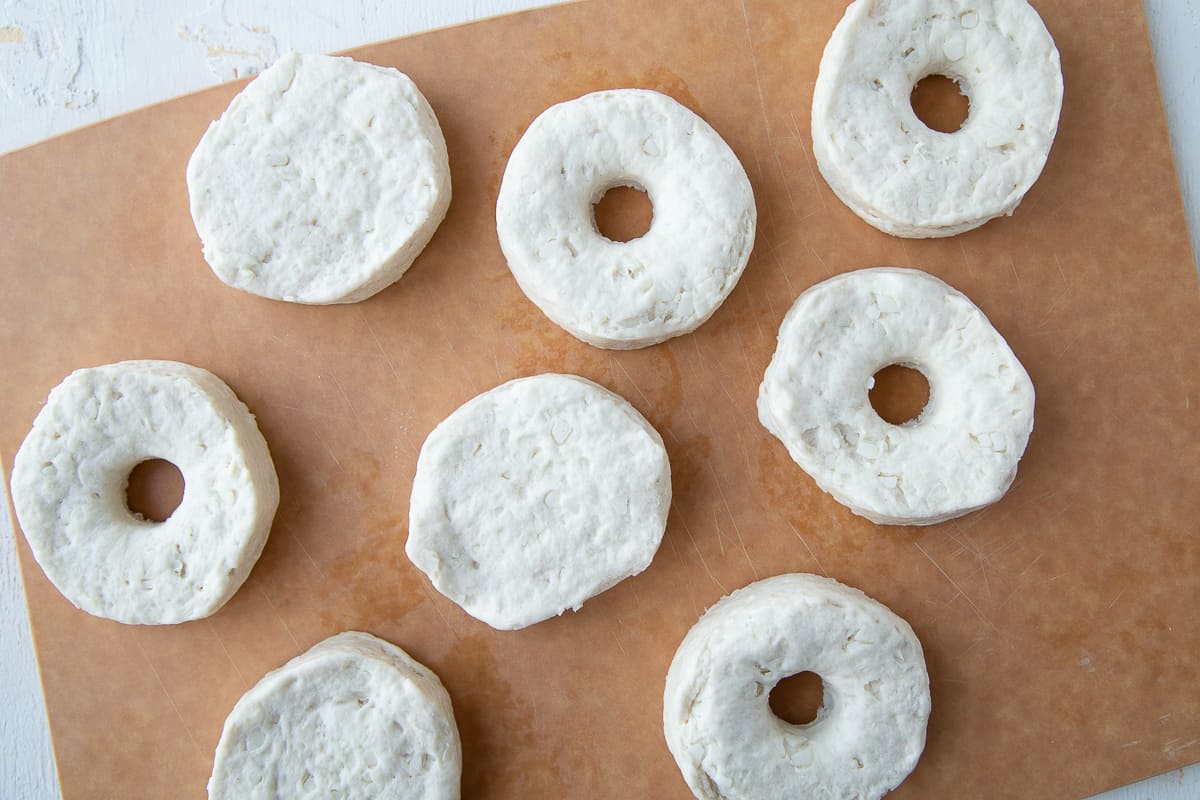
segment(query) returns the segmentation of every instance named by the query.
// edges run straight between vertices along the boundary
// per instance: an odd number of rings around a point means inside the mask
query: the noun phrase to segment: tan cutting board
[[[446,130],[456,195],[447,220],[410,274],[374,299],[348,307],[308,308],[261,300],[221,286],[204,264],[188,212],[183,168],[196,140],[239,88],[232,84],[132,114],[0,159],[0,441],[5,469],[48,391],[74,368],[130,358],[177,358],[223,376],[256,414],[278,465],[283,497],[268,547],[241,592],[212,619],[166,628],[125,627],[76,612],[47,582],[17,537],[65,798],[202,798],[222,720],[237,698],[267,670],[341,629],[366,629],[400,644],[439,673],[452,695],[464,745],[466,798],[689,796],[660,735],[661,684],[675,646],[706,606],[751,580],[788,571],[816,571],[860,587],[911,621],[927,650],[934,707],[924,759],[895,797],[1077,797],[1200,758],[1200,491],[1200,298],[1139,0],[1041,0],[1038,5],[1061,50],[1067,88],[1060,133],[1044,174],[1015,215],[946,241],[904,241],[875,232],[842,206],[813,171],[808,112],[820,52],[845,4],[812,0],[713,0],[664,4],[619,0],[553,8],[359,49],[356,57],[406,70],[425,91]],[[878,264],[917,266],[946,279],[980,304],[1026,365],[1038,389],[1037,424],[1014,489],[992,509],[931,528],[878,528],[822,494],[756,421],[755,395],[783,314],[799,291],[837,272]],[[629,86],[662,89],[704,116],[743,158],[760,202],[755,254],[731,298],[698,333],[638,352],[608,353],[579,343],[547,321],[520,293],[499,252],[492,219],[499,178],[515,139],[545,106],[590,90]],[[672,460],[675,500],[665,541],[651,568],[569,614],[520,632],[496,633],[437,594],[403,556],[408,496],[416,455],[429,429],[466,399],[512,377],[553,370],[580,373],[628,397],[663,433]]]

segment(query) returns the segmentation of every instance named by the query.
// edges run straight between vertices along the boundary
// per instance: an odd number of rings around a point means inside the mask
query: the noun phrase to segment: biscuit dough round
[[[420,451],[412,492],[407,555],[437,589],[475,617],[502,631],[522,628],[579,607],[588,599],[648,567],[664,535],[671,494],[669,462],[660,435],[626,400],[590,381],[571,375],[545,374],[508,382],[467,402],[434,429]]]
[[[966,296],[934,277],[918,270],[880,267],[846,273],[817,284],[800,295],[781,323],[777,348],[760,386],[758,409],[761,423],[785,444],[792,458],[826,491],[852,511],[880,524],[931,525],[995,503],[1010,487],[1033,427],[1035,394],[1031,380],[1012,350],[983,314]],[[920,371],[929,383],[929,400],[918,418],[898,426],[883,421],[870,405],[868,393],[879,370],[895,363]]]
[[[875,800],[899,784],[913,770],[923,749],[930,704],[929,684],[921,645],[908,623],[860,591],[827,578],[805,574],[785,574],[755,582],[720,600],[702,616],[680,645],[668,671],[664,696],[664,732],[669,749],[694,795],[701,800],[764,800],[818,797]],[[823,679],[825,699],[814,722],[793,726],[774,715],[769,705],[770,692],[781,679],[807,670]]]
[[[345,632],[324,640],[280,668],[267,674],[238,701],[224,724],[207,790],[210,800],[282,800],[286,798],[340,798],[346,800],[456,800],[460,797],[461,747],[450,698],[437,676],[396,646],[366,633]]]
[[[36,560],[55,587],[74,605],[93,615],[131,624],[171,624],[206,617],[219,610],[243,583],[264,547],[280,495],[270,453],[250,411],[218,377],[203,369],[171,361],[128,361],[75,371],[51,392],[17,453],[12,474],[12,496],[16,514]],[[124,496],[131,470],[141,462],[158,458],[173,463],[186,481],[182,501],[164,522],[150,522],[128,510]]]
[[[1058,50],[1037,12],[1024,0],[913,0],[909,2],[854,0],[836,27],[824,51],[814,91],[812,113],[813,148],[818,167],[832,189],[849,208],[874,227],[893,235],[916,238],[950,236],[979,226],[995,217],[1011,214],[1042,171],[1056,133],[1062,101],[1063,83]],[[945,133],[929,129],[913,112],[910,97],[916,83],[934,74],[952,78],[969,100],[970,114],[958,132]]]
[[[431,239],[452,199],[446,146],[435,114],[414,83],[400,71],[337,57],[288,54],[253,80],[207,130],[188,163],[187,178],[193,221],[203,243],[204,256],[218,277],[231,286],[264,297],[305,304],[351,303],[368,298],[399,279]]]
[[[602,348],[631,349],[651,345],[695,330],[713,314],[736,285],[752,250],[756,225],[756,209],[751,186],[740,161],[716,131],[692,111],[665,95],[650,90],[626,89],[592,93],[548,108],[534,120],[513,150],[504,173],[497,203],[497,224],[500,246],[521,289],[551,320],[585,342]],[[645,235],[627,242],[610,241],[597,230],[592,206],[614,186],[628,186],[646,191],[653,206],[653,221]]]

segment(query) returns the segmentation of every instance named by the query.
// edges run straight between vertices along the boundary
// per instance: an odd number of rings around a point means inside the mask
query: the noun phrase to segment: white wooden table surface
[[[219,0],[165,0],[136,4],[114,0],[0,0],[0,154],[138,107],[256,72],[286,51],[329,52],[468,20],[545,4],[540,0],[257,0],[242,3]],[[0,799],[49,800],[59,795],[13,540],[6,514],[0,514]],[[1194,250],[1200,242],[1200,0],[1145,0]],[[1103,800],[1193,800],[1200,797],[1200,763],[1103,795]],[[1200,751],[1179,756],[1200,758]]]

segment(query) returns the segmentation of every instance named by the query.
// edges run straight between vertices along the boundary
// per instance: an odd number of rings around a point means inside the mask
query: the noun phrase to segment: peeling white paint
[[[269,26],[239,19],[230,20],[225,0],[210,3],[205,11],[186,20],[178,30],[178,39],[203,49],[208,69],[218,80],[225,81],[245,77],[260,72],[276,60],[280,54],[277,40],[270,32]],[[238,7],[245,14],[245,6]]]
[[[35,12],[15,3],[0,32],[0,77],[7,103],[33,108],[50,106],[71,110],[88,108],[96,102],[97,94],[94,84],[94,73],[87,62],[82,31],[77,23]]]

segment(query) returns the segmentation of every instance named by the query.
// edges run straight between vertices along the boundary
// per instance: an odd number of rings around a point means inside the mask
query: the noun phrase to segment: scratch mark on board
[[[648,411],[652,408],[652,405],[647,397],[630,373],[622,363],[614,357],[610,356],[610,360],[613,361],[637,392],[644,404],[644,408]]]
[[[1056,297],[1047,308],[1044,316],[1037,326],[1038,329],[1044,329],[1047,324],[1052,320],[1054,314],[1065,299],[1067,299],[1067,293]]]
[[[690,529],[685,522],[681,521],[685,531],[695,550],[705,571],[711,580],[716,584],[723,594],[728,594],[728,592],[721,582],[718,580],[709,567]]]
[[[1057,356],[1058,357],[1065,355],[1067,351],[1071,349],[1076,343],[1082,339],[1085,334],[1084,332],[1079,332],[1072,338],[1058,351]]]
[[[708,461],[707,465],[712,475],[717,486],[720,498],[733,527],[741,549],[747,562],[750,567],[755,580],[759,580],[759,573],[751,558],[736,520],[729,505],[722,485],[711,463]]]
[[[768,144],[774,152],[771,136],[771,129],[764,92],[761,81],[757,58],[750,26],[748,11],[744,0],[741,1],[747,42],[749,46],[752,63],[764,126]]]
[[[246,678],[231,655],[222,638],[210,618],[206,618],[205,621],[224,654],[237,675],[241,686],[247,686],[248,682]]]
[[[1070,283],[1067,279],[1057,252],[1054,253],[1054,258],[1057,269],[1061,279],[1066,289],[1067,294],[1071,295],[1071,287]]]
[[[313,558],[299,537],[294,531],[289,531],[290,538],[295,542],[303,554],[324,582],[329,583],[327,576],[317,563]]]
[[[914,545],[921,553],[950,584],[953,588],[959,592],[982,621],[998,634],[1002,635],[999,630],[974,602],[966,592],[954,580],[930,554],[923,548],[919,542],[914,542]]]
[[[681,567],[686,568],[687,562],[675,541],[675,537],[671,536],[666,538]],[[697,605],[693,594],[690,590],[691,583],[688,582],[689,591],[687,593],[693,608],[694,616],[699,617],[701,613],[701,609]]]
[[[491,353],[498,380],[504,383],[504,377],[499,363],[497,351],[493,340],[489,336],[488,340]]]
[[[347,419],[355,419],[356,416],[354,406],[350,399],[348,394],[334,373],[330,372],[327,376],[332,380],[338,391],[344,401],[349,412]]]
[[[814,186],[821,187],[824,183],[822,179],[818,177],[814,163],[808,152],[809,148],[804,142],[798,123],[793,112],[788,111],[796,131],[801,140],[800,150],[803,155],[811,177]],[[827,208],[824,192],[818,192],[821,211]]]
[[[259,585],[258,590],[276,617],[298,652],[302,649],[287,623],[263,588]]]
[[[772,148],[775,161],[782,181],[784,185],[790,208],[793,217],[797,215],[797,210],[790,184],[790,182],[787,178],[787,174],[783,166],[777,149]]]
[[[338,468],[343,474],[348,474],[342,465],[332,449],[323,439],[320,439],[321,443],[330,457]]]
[[[723,559],[725,554],[723,531],[720,524],[716,509],[713,509],[713,517],[714,527],[716,531],[718,543],[720,547],[720,553]]]
[[[628,655],[619,637],[614,629],[610,625],[609,629],[612,636],[617,645],[618,648],[622,655]]]
[[[808,248],[813,254],[825,269],[827,271],[829,270],[829,266],[816,250],[816,249],[811,246],[811,244],[808,244]]]
[[[397,369],[390,356],[382,345],[381,341],[362,308],[358,307],[359,315],[372,338],[379,352],[384,358],[393,376],[400,385],[404,384]]]
[[[449,620],[440,609],[436,601],[424,583],[422,581],[421,586],[422,592],[429,602],[435,613],[441,620],[456,642],[459,638],[456,632],[452,626]]]
[[[788,525],[817,565],[822,575],[828,575],[820,560],[802,535],[789,519],[787,522]]]
[[[745,342],[739,326],[735,330],[738,339],[739,347],[747,371],[748,379],[753,380],[757,373],[750,361],[749,356]]]
[[[781,258],[777,252],[772,251],[771,254],[781,273],[788,287],[789,292],[789,296],[793,301],[797,295],[788,275]]]
[[[351,417],[346,415],[317,408],[311,408],[288,405],[283,405],[279,407],[285,410],[347,422],[352,424],[355,420]]]
[[[134,641],[143,659],[149,667],[185,732],[198,753],[204,754],[205,750],[201,748],[193,735],[174,698],[168,690],[159,672],[147,654],[139,639],[135,636]]]
[[[1166,743],[1162,749],[1169,759],[1173,760],[1178,760],[1180,751],[1190,748],[1200,743],[1200,739],[1194,739],[1182,744],[1177,744],[1182,738],[1176,738]]]

